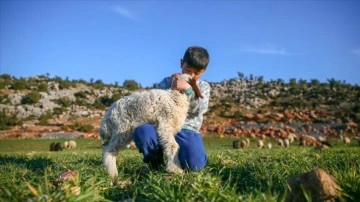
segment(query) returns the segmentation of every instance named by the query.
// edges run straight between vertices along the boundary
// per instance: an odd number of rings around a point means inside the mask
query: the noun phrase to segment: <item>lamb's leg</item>
[[[183,171],[181,168],[180,162],[178,156],[179,150],[179,146],[175,139],[175,135],[177,131],[171,128],[168,125],[160,124],[158,126],[158,133],[160,142],[163,147],[164,151],[164,155],[166,156],[167,160],[166,170],[171,173],[182,173]]]
[[[116,162],[116,157],[117,153],[116,149],[115,152],[113,146],[108,144],[109,145],[104,145],[102,149],[102,159],[104,166],[105,166],[110,177],[114,180],[117,178],[118,174],[118,172]]]
[[[112,135],[110,141],[108,141],[104,146],[103,144],[102,153],[103,163],[107,170],[110,176],[113,180],[116,180],[118,175],[118,172],[116,162],[116,155],[117,157],[119,147],[125,142],[122,137],[123,134],[114,134],[116,135]]]

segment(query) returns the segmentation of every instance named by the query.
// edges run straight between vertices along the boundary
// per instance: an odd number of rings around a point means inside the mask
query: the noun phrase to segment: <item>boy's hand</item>
[[[186,83],[188,82],[178,76],[180,74],[173,74],[172,77],[173,78],[172,89],[179,90],[186,90],[190,88],[191,87],[190,84]]]

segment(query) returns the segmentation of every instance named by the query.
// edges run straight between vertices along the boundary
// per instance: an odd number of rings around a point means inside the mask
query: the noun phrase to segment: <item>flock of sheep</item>
[[[76,148],[77,144],[76,145],[76,141],[72,140],[68,141],[66,141],[63,143],[63,147],[59,142],[57,143],[51,143],[50,145],[50,149],[48,150],[53,151],[62,151],[63,148],[68,149],[72,149]]]
[[[320,136],[319,137],[315,137],[310,135],[303,135],[299,137],[296,137],[296,135],[290,135],[285,139],[279,139],[281,138],[276,139],[276,144],[281,147],[287,148],[291,145],[289,144],[292,143],[296,140],[300,141],[299,142],[298,146],[308,146],[312,147],[316,149],[322,149],[327,148],[332,146],[328,140],[324,137]],[[250,139],[248,138],[243,138],[245,139],[241,139],[233,141],[233,148],[236,149],[244,149],[250,146]],[[268,141],[267,145],[265,141],[266,137],[265,136],[257,140],[257,147],[261,149],[261,148],[265,148],[265,144],[268,149],[272,149],[272,143]],[[341,135],[339,141],[342,142],[347,145],[351,143],[351,138]],[[354,137],[354,141],[355,139],[360,146],[360,137]]]

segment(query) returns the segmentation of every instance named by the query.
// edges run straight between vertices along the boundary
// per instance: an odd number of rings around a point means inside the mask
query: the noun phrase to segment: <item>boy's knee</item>
[[[148,150],[152,150],[157,147],[156,146],[158,143],[156,131],[155,127],[151,124],[145,124],[141,125],[134,130],[133,137],[136,147],[138,148],[141,153],[143,153]]]
[[[152,138],[152,136],[156,135],[156,131],[153,125],[149,124],[143,124],[136,128],[135,129],[133,133],[133,138],[136,144],[136,142],[139,142],[148,141],[149,138]]]
[[[205,156],[203,156],[201,160],[198,159],[194,160],[190,160],[188,163],[188,169],[192,171],[199,171],[203,169],[206,166],[207,160],[206,154]]]
[[[206,165],[207,161],[207,155],[205,154],[193,154],[190,156],[189,154],[187,157],[183,156],[179,156],[179,159],[181,163],[181,165],[183,169],[187,169],[191,171],[199,171],[203,169]]]
[[[147,133],[152,130],[155,130],[154,126],[151,124],[144,124],[142,125],[141,125],[136,128],[135,129],[133,134],[134,138],[135,136],[138,137]]]

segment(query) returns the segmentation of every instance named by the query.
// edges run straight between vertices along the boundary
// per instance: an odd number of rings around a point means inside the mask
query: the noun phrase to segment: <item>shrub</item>
[[[74,127],[77,131],[82,132],[89,132],[93,130],[94,128],[92,125],[88,124],[75,123]]]
[[[10,104],[10,99],[9,101],[8,95],[0,95],[0,103],[3,104]]]
[[[0,76],[0,89],[3,89],[7,86],[11,84],[11,76],[7,74],[4,74]]]
[[[96,99],[93,104],[93,106],[97,109],[104,109],[105,107],[105,105],[98,99]]]
[[[233,118],[237,120],[241,120],[243,117],[243,113],[238,110],[233,113]]]
[[[99,100],[100,101],[102,105],[106,106],[110,106],[113,103],[119,99],[123,97],[123,95],[121,94],[115,94],[110,98],[106,96],[100,97]]]
[[[48,92],[48,85],[46,83],[42,83],[38,85],[38,91],[43,92],[49,93]]]
[[[353,107],[352,111],[355,113],[360,113],[360,104],[359,103],[355,103],[357,104]]]
[[[21,101],[21,104],[34,104],[38,102],[40,100],[41,96],[39,92],[37,91],[33,91],[28,94],[24,96],[23,97]]]
[[[88,105],[87,101],[86,97],[87,99],[87,92],[85,92],[81,91],[76,93],[73,95],[77,98],[76,99],[75,103],[78,105],[82,106],[86,106]]]
[[[59,89],[61,90],[65,89],[69,89],[71,86],[72,85],[70,81],[63,80],[59,80]]]
[[[11,89],[18,90],[24,90],[29,88],[27,81],[24,79],[20,79],[18,80],[17,80],[12,84]]]
[[[65,111],[67,111],[65,109],[60,107],[57,107],[53,109],[53,115],[60,115]]]
[[[73,95],[77,98],[86,98],[86,92],[81,91],[76,93]]]
[[[111,100],[112,98],[113,102],[118,100],[123,97],[123,94],[121,92],[113,94]]]
[[[70,107],[72,103],[73,102],[68,99],[63,97],[61,98],[60,98],[56,100],[55,99],[55,103],[56,103],[63,107]]]
[[[20,120],[18,120],[18,118],[14,115],[10,115],[10,116],[6,114],[4,110],[1,110],[0,113],[0,130],[6,130],[13,126],[14,126],[22,124]]]
[[[106,106],[110,106],[113,102],[114,101],[110,98],[106,96],[102,96],[104,97],[100,97],[99,100],[100,101],[102,105]]]
[[[39,125],[49,125],[49,122],[48,121],[53,118],[52,114],[49,112],[48,112],[44,114],[39,117]]]
[[[83,106],[88,106],[88,103],[86,99],[80,98],[76,98],[76,102],[75,100],[76,105]]]

